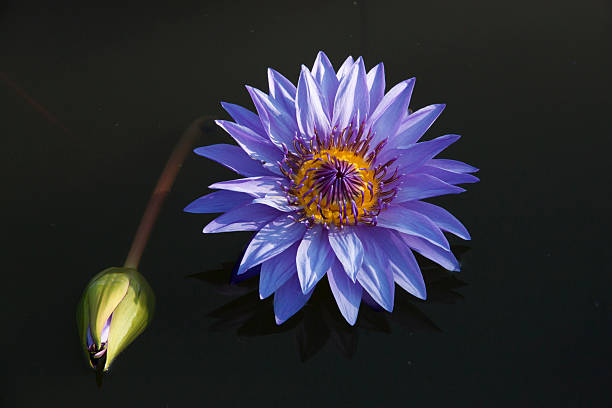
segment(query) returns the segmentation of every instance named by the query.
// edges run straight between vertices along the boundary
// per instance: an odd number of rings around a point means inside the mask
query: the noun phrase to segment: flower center
[[[395,188],[385,188],[397,180],[397,172],[384,180],[388,168],[395,160],[391,160],[383,165],[374,166],[376,156],[387,141],[380,142],[373,150],[369,148],[374,134],[364,135],[363,124],[358,130],[350,126],[340,132],[333,131],[330,135],[322,137],[315,132],[315,138],[307,142],[298,136],[294,140],[295,154],[285,149],[285,157],[281,165],[281,170],[291,181],[290,187],[286,190],[289,203],[299,207],[299,217],[297,221],[330,226],[356,225],[360,223],[367,225],[375,225],[377,216],[393,198],[397,192]]]

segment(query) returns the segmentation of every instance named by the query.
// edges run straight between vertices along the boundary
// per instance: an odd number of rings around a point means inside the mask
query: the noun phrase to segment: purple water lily
[[[368,297],[390,312],[393,308],[395,284],[420,299],[426,299],[426,288],[413,250],[452,271],[459,271],[459,265],[442,230],[464,239],[471,239],[466,228],[445,209],[420,200],[440,195],[461,193],[466,190],[456,185],[479,181],[473,174],[477,169],[459,161],[433,158],[460,137],[448,134],[426,142],[418,142],[446,105],[430,105],[412,113],[408,108],[415,78],[398,83],[385,94],[384,68],[382,62],[366,73],[363,59],[347,58],[336,73],[324,52],[319,52],[311,71],[303,65],[297,87],[275,70],[268,69],[269,94],[247,86],[258,114],[231,103],[221,103],[235,121],[216,121],[240,146],[223,144],[200,147],[195,152],[220,163],[246,177],[212,184],[210,188],[220,190],[199,198],[184,209],[194,213],[225,213],[205,226],[204,233],[258,230],[246,250],[238,269],[240,275],[260,265],[259,293],[262,299],[274,294],[274,308],[277,325],[286,321],[307,302],[319,280],[326,276],[340,311],[349,324],[355,324],[362,297]]]

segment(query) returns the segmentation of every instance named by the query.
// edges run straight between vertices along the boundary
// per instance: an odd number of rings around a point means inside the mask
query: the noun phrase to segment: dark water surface
[[[2,265],[1,405],[9,407],[71,406],[118,407],[268,406],[272,407],[351,406],[611,406],[610,367],[612,360],[612,291],[610,147],[610,6],[604,0],[495,2],[473,0],[434,2],[350,0],[297,2],[189,2],[170,6],[88,7],[82,2],[14,2],[0,7],[0,146],[2,153]],[[407,295],[398,297],[393,315],[362,310],[355,330],[343,324],[323,284],[304,311],[277,329],[269,303],[259,301],[252,285],[228,286],[227,264],[236,261],[250,234],[201,235],[201,229],[214,215],[183,214],[182,208],[215,181],[233,178],[232,171],[190,154],[167,201],[140,266],[157,294],[157,311],[151,327],[115,361],[100,390],[81,355],[74,316],[77,301],[90,276],[109,266],[121,265],[151,190],[172,148],[185,128],[203,113],[225,118],[219,100],[251,106],[244,84],[266,89],[266,67],[273,67],[296,82],[301,63],[310,66],[321,48],[337,67],[349,54],[364,56],[368,68],[384,60],[388,86],[416,75],[412,108],[444,102],[448,107],[425,137],[456,133],[464,136],[443,155],[480,167],[481,183],[467,186],[467,193],[438,200],[462,220],[474,238],[460,249],[463,271],[454,278],[431,269],[426,275],[431,299],[421,303]],[[200,145],[231,140],[218,132],[198,140]]]

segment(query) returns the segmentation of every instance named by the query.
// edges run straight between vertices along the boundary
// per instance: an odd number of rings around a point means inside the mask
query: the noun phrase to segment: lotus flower
[[[478,169],[461,162],[434,157],[460,138],[456,135],[447,135],[423,142],[418,141],[446,106],[441,104],[430,105],[414,112],[408,110],[415,78],[398,83],[386,93],[383,63],[378,64],[367,73],[362,58],[348,57],[336,72],[325,54],[320,51],[312,69],[302,66],[297,87],[275,70],[268,69],[269,93],[247,86],[257,114],[235,104],[221,103],[234,121],[216,121],[239,145],[220,144],[201,147],[194,152],[222,164],[244,177],[212,184],[210,188],[219,190],[199,198],[186,207],[185,211],[197,213],[225,213],[206,225],[203,232],[257,231],[247,248],[238,268],[239,275],[255,268],[259,270],[259,292],[262,299],[274,294],[274,310],[277,325],[285,322],[307,302],[318,282],[326,276],[340,311],[349,324],[355,324],[362,297],[370,297],[388,312],[393,310],[395,283],[419,299],[426,299],[426,287],[413,251],[418,252],[449,270],[459,270],[459,264],[452,253],[443,230],[466,240],[471,239],[465,227],[445,209],[421,200],[436,196],[466,191],[457,184],[479,181],[472,173]]]

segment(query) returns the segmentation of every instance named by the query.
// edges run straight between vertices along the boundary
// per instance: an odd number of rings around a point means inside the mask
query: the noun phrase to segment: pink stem
[[[191,149],[196,139],[202,133],[202,126],[208,118],[204,117],[194,121],[184,133],[174,149],[160,177],[149,201],[142,218],[126,260],[124,266],[128,268],[137,269],[140,259],[148,241],[150,234],[167,194],[170,190],[187,154]]]

